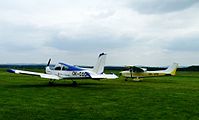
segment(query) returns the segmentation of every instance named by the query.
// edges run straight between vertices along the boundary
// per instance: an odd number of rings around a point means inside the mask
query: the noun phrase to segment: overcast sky
[[[0,0],[0,64],[11,63],[46,63],[49,58],[52,58],[52,62],[55,63],[61,61],[72,64],[85,65],[94,65],[99,53],[103,52],[108,53],[106,65],[140,65],[165,66],[175,62],[180,63],[180,65],[199,65],[199,0],[115,0]]]

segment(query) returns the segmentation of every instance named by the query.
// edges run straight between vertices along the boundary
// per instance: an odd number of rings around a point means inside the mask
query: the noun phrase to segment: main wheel
[[[54,85],[55,80],[50,79],[49,81],[49,85]]]
[[[72,84],[75,88],[77,86],[77,82],[75,81],[74,80]]]
[[[53,82],[51,81],[50,80],[48,84],[50,85],[53,85]]]

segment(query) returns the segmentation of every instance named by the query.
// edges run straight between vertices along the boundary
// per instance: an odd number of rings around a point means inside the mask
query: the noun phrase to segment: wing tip
[[[11,69],[8,69],[7,72],[11,73],[15,73],[15,70]]]

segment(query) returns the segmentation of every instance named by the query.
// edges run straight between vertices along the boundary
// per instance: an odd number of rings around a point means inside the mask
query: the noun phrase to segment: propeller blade
[[[49,59],[47,66],[49,66],[51,61],[51,59]]]

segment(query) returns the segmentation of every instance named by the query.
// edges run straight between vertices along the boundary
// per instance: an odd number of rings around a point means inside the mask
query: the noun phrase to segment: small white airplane
[[[98,58],[96,65],[92,68],[83,68],[67,64],[61,62],[56,65],[52,68],[49,66],[51,61],[51,59],[49,59],[47,66],[45,70],[45,73],[41,73],[28,71],[18,70],[13,69],[9,69],[8,72],[12,73],[21,74],[32,75],[36,76],[40,76],[41,78],[45,78],[50,79],[49,82],[49,84],[53,84],[55,80],[67,79],[71,79],[73,81],[73,85],[77,85],[76,81],[73,80],[76,79],[98,79],[96,80],[103,79],[114,79],[119,78],[114,74],[105,74],[104,72],[104,68],[105,64],[106,54],[102,53],[101,53]]]
[[[177,63],[174,63],[165,70],[151,71],[147,71],[147,69],[146,68],[142,68],[134,66],[126,66],[130,69],[128,70],[119,72],[121,73],[119,74],[125,77],[125,81],[127,81],[128,78],[133,78],[134,81],[140,81],[140,78],[147,77],[163,76],[172,76],[176,75],[176,72],[178,65]]]

